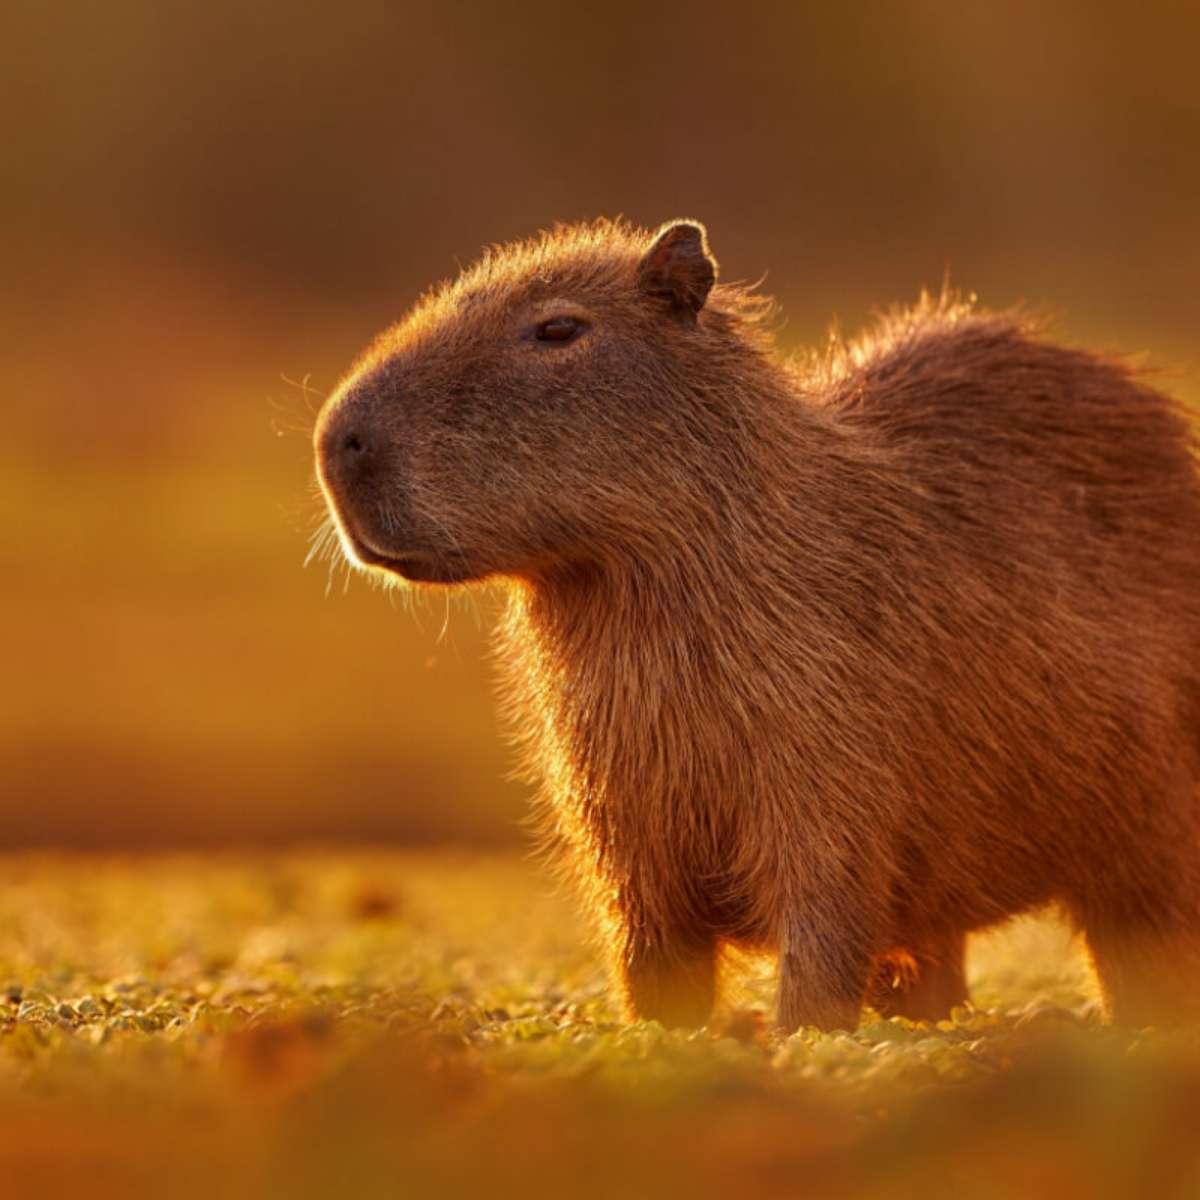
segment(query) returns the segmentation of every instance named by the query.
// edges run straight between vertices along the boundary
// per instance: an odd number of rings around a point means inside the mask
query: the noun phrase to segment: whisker
[[[337,537],[335,528],[331,517],[326,516],[309,537],[310,545],[303,564],[306,569],[313,561],[332,556],[333,544]]]
[[[270,426],[276,437],[301,436],[307,440],[312,436],[316,418],[324,402],[325,394],[310,385],[311,376],[307,374],[298,381],[281,372],[280,379],[299,393],[300,404],[298,413],[294,396],[283,399],[268,396],[268,404],[271,410]]]
[[[286,373],[280,372],[280,378],[287,384],[299,390],[306,406],[314,416],[318,411],[326,395],[310,385],[311,373],[306,373],[300,381],[292,380]],[[317,397],[314,404],[313,397]]]

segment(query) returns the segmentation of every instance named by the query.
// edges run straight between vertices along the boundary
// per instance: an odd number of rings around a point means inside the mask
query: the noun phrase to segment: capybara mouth
[[[351,557],[361,565],[378,569],[412,582],[451,584],[470,580],[475,575],[462,552],[457,550],[438,553],[414,550],[395,554],[382,552],[366,544],[355,534],[347,532],[345,540]]]

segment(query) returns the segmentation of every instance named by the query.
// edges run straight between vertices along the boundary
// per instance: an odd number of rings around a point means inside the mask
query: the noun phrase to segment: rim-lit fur
[[[727,941],[780,953],[782,1026],[853,1027],[863,1003],[916,1017],[940,1017],[966,997],[961,964],[964,934],[1053,899],[1085,930],[1112,1014],[1134,1024],[1200,1017],[1200,502],[1190,429],[1181,408],[1119,361],[1049,343],[1020,316],[982,313],[947,295],[889,315],[862,340],[803,366],[773,354],[761,299],[694,274],[702,230],[646,274],[665,237],[601,222],[496,251],[379,340],[335,396],[324,419],[332,427],[348,395],[387,444],[385,470],[357,496],[323,475],[341,521],[359,521],[385,554],[419,545],[428,579],[501,579],[510,597],[498,635],[514,720],[544,786],[546,824],[595,911],[628,1015],[702,1024],[714,1001],[715,957]],[[589,336],[561,352],[515,340],[531,319],[565,308],[587,316]]]

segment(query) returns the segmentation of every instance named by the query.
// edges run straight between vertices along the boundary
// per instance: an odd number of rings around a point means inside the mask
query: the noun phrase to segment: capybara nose
[[[370,442],[363,434],[356,430],[351,430],[341,435],[337,450],[343,466],[351,469],[371,454]]]
[[[374,440],[359,421],[352,424],[341,421],[333,421],[321,439],[320,454],[327,470],[332,467],[332,473],[344,480],[349,481],[362,475],[374,458]]]

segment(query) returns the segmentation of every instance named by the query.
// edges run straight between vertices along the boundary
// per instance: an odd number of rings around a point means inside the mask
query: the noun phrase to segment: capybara
[[[355,564],[424,585],[496,580],[508,594],[499,654],[517,727],[543,780],[547,831],[567,848],[605,941],[627,1016],[702,1025],[713,1007],[717,958],[726,943],[778,953],[780,1027],[854,1028],[864,1002],[886,1013],[933,1020],[965,1000],[965,934],[1054,900],[1085,933],[1111,1016],[1125,1024],[1174,1023],[1200,1017],[1200,506],[1192,431],[1183,408],[1122,361],[1052,343],[1023,315],[985,313],[947,294],[892,313],[859,341],[795,362],[773,350],[770,306],[749,287],[720,283],[702,225],[678,220],[651,234],[610,221],[560,228],[533,241],[496,249],[380,337],[326,402],[314,433],[318,470],[345,552]]]

